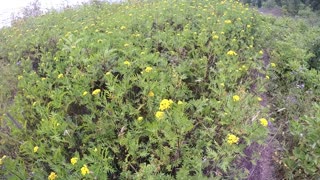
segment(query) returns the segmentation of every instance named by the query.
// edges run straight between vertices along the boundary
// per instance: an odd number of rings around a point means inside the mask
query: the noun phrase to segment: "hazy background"
[[[0,27],[6,26],[10,26],[11,19],[12,15],[13,14],[17,15],[18,13],[22,11],[23,8],[29,5],[31,5],[29,4],[35,1],[33,0],[0,0]],[[42,11],[46,11],[53,8],[55,9],[59,9],[66,6],[72,6],[80,4],[85,2],[89,2],[91,0],[38,0],[41,4]],[[112,2],[118,2],[122,0],[107,0],[105,1]]]

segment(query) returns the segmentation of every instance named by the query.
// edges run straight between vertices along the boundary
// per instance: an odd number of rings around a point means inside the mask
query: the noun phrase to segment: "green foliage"
[[[320,153],[319,148],[320,142],[318,136],[320,132],[320,128],[314,128],[320,126],[320,122],[318,117],[320,116],[320,108],[318,104],[313,104],[312,110],[313,108],[314,112],[309,116],[305,116],[299,119],[300,120],[295,120],[291,121],[290,126],[290,132],[292,136],[295,145],[288,153],[288,158],[286,158],[284,162],[288,171],[287,170],[288,177],[293,178],[305,179],[308,178],[316,178],[314,179],[320,178],[319,174],[320,168],[320,159],[319,155]]]
[[[273,116],[281,130],[281,134],[277,135],[277,138],[284,150],[280,154],[279,167],[280,171],[286,174],[281,178],[295,179],[318,178],[319,167],[318,158],[320,152],[316,149],[318,139],[313,139],[318,132],[317,117],[319,113],[319,75],[316,69],[317,67],[316,61],[317,53],[317,41],[319,33],[319,27],[310,26],[306,21],[300,19],[281,18],[279,19],[272,19],[272,25],[270,34],[275,40],[270,43],[270,50],[271,62],[277,64],[276,68],[270,71],[271,78],[273,83],[268,84],[268,90],[272,98],[273,110]]]
[[[259,118],[268,118],[269,109],[260,105],[260,95],[267,92],[273,97],[272,107],[283,108],[287,111],[272,110],[271,114],[285,135],[278,137],[286,153],[282,153],[281,165],[286,164],[288,177],[315,177],[314,164],[309,168],[309,159],[303,159],[300,152],[305,152],[312,142],[312,137],[318,132],[311,129],[317,123],[311,114],[317,110],[317,104],[311,109],[303,103],[319,102],[318,89],[319,77],[314,69],[309,70],[309,60],[317,56],[316,47],[313,43],[319,32],[318,28],[308,26],[304,21],[294,21],[288,18],[276,19],[262,16],[236,1],[189,1],[175,0],[108,4],[97,2],[74,9],[68,9],[60,13],[52,12],[46,15],[27,19],[0,31],[0,58],[4,71],[0,71],[6,78],[0,81],[8,85],[1,87],[1,105],[15,96],[12,106],[1,106],[1,113],[9,112],[13,117],[6,115],[1,116],[1,155],[7,155],[0,160],[1,171],[0,176],[5,178],[38,179],[53,178],[55,174],[61,179],[191,179],[203,179],[207,178],[228,179],[244,178],[249,174],[240,168],[238,163],[244,155],[244,149],[254,143],[264,144],[269,130],[259,122]],[[297,134],[311,128],[302,144],[297,138]],[[293,118],[310,125],[302,127],[290,122]],[[292,159],[299,160],[298,169],[290,164]],[[313,151],[311,157],[317,157],[317,151]],[[301,114],[309,115],[301,119]],[[299,176],[295,172],[305,172]]]
[[[1,37],[4,41],[0,49],[2,56],[12,64],[21,62],[22,71],[15,75],[19,81],[15,100],[10,112],[23,125],[23,129],[13,128],[10,135],[23,144],[15,144],[20,148],[15,156],[7,157],[2,166],[6,169],[1,175],[6,177],[15,175],[13,171],[19,173],[22,178],[44,179],[54,172],[61,178],[79,179],[83,168],[88,167],[91,173],[83,175],[89,178],[98,177],[102,179],[113,178],[131,179],[136,178],[186,178],[192,176],[196,178],[219,176],[232,178],[245,176],[234,161],[242,157],[244,148],[255,142],[263,143],[268,131],[254,117],[258,116],[265,117],[266,113],[260,106],[256,95],[249,91],[252,84],[260,85],[265,79],[250,76],[250,70],[258,68],[261,48],[257,43],[262,36],[258,31],[261,27],[260,17],[246,7],[237,2],[199,1],[195,2],[173,1],[147,3],[99,4],[99,6],[84,6],[79,9],[67,10],[60,14],[54,12],[42,17],[30,19],[18,26],[1,30]],[[228,144],[227,134],[232,134],[241,139]],[[171,102],[164,109],[159,107],[162,102]],[[74,157],[79,159],[73,166],[69,161]],[[7,161],[14,162],[16,166],[7,165]],[[11,168],[19,166],[23,167],[16,171]],[[93,15],[96,10],[100,8],[98,15]],[[233,99],[236,94],[240,99]],[[254,93],[262,93],[262,89]]]

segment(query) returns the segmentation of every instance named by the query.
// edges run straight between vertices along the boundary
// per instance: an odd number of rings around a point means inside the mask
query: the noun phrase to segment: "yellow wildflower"
[[[140,122],[143,120],[143,117],[141,116],[136,119]]]
[[[230,20],[225,20],[224,23],[227,24],[231,24],[233,22]]]
[[[257,99],[260,103],[263,99],[261,97],[258,97]]]
[[[125,45],[124,43],[124,47],[128,47],[129,45],[127,42]]]
[[[87,166],[88,165],[83,165],[83,167],[81,169],[81,173],[84,177],[87,173],[88,175],[90,171],[89,170]]]
[[[59,79],[63,77],[64,75],[63,74],[59,74],[57,78]]]
[[[130,66],[132,64],[128,61],[124,61],[124,64],[128,66]]]
[[[70,161],[72,165],[75,165],[77,163],[78,159],[77,157],[73,157],[73,159],[72,157]]]
[[[227,52],[227,55],[234,56],[238,55],[237,54],[235,51],[231,50]]]
[[[36,145],[33,149],[34,153],[36,153],[38,151],[39,147],[37,146]]]
[[[164,110],[169,109],[171,105],[173,102],[172,100],[164,99],[160,102],[160,105],[159,110],[163,111]]]
[[[87,90],[86,92],[85,90],[82,95],[84,96],[88,94]]]
[[[48,175],[48,180],[54,180],[58,177],[56,173],[55,172],[51,172],[49,176]]]
[[[240,97],[238,95],[234,95],[233,97],[233,101],[236,102],[240,100]]]
[[[268,125],[268,122],[265,118],[261,118],[260,120],[260,124],[265,127],[269,126]]]
[[[154,95],[153,91],[150,91],[148,94],[149,97],[154,97]]]
[[[213,39],[218,39],[220,37],[217,35],[213,35]]]
[[[145,72],[149,73],[150,72],[151,72],[153,68],[151,67],[146,67],[145,70]]]
[[[99,150],[96,148],[95,147],[94,152],[97,152]]]
[[[232,134],[228,134],[227,137],[227,143],[232,144],[237,144],[239,140],[240,139],[236,136]]]
[[[271,63],[271,67],[276,67],[276,64],[275,63]]]
[[[266,79],[270,79],[270,78],[267,74],[265,77]]]
[[[247,28],[250,28],[251,26],[252,25],[247,25]]]
[[[92,95],[96,95],[100,93],[102,91],[99,89],[97,89],[93,91],[92,94]]]
[[[106,76],[111,75],[111,72],[110,71],[106,72],[105,75],[108,75]]]
[[[163,114],[165,113],[161,111],[157,111],[155,115],[157,119],[163,119],[165,114]]]
[[[261,54],[262,56],[263,52],[262,49],[261,51],[260,49],[259,54]]]

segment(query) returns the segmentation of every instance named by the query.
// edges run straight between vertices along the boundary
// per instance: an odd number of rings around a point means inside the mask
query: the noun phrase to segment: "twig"
[[[21,124],[10,115],[10,113],[6,113],[6,114],[9,118],[16,126],[17,128],[22,129],[22,128]]]

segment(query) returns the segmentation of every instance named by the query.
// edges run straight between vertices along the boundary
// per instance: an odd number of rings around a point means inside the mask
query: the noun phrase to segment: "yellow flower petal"
[[[73,159],[72,157],[70,161],[72,165],[75,165],[77,163],[78,159],[77,157],[73,157]]]
[[[140,122],[143,120],[143,117],[141,116],[136,119]]]
[[[265,127],[269,126],[268,125],[268,122],[265,118],[261,118],[260,120],[260,124]]]
[[[54,180],[58,177],[56,173],[55,172],[51,172],[49,176],[48,175],[48,180]]]
[[[81,173],[84,177],[87,173],[88,175],[90,172],[87,166],[88,165],[83,165],[83,167],[81,169]]]
[[[33,149],[34,153],[36,153],[38,151],[39,147],[37,146],[36,145]]]
[[[157,119],[163,119],[165,114],[163,114],[165,113],[161,111],[157,111],[155,115]]]
[[[237,144],[239,142],[239,138],[236,136],[232,134],[228,134],[227,137],[227,143],[232,144]]]
[[[99,89],[97,89],[93,91],[92,94],[92,95],[96,95],[100,93],[102,91]]]
[[[238,95],[234,95],[233,97],[233,101],[236,102],[240,100],[240,97]]]

